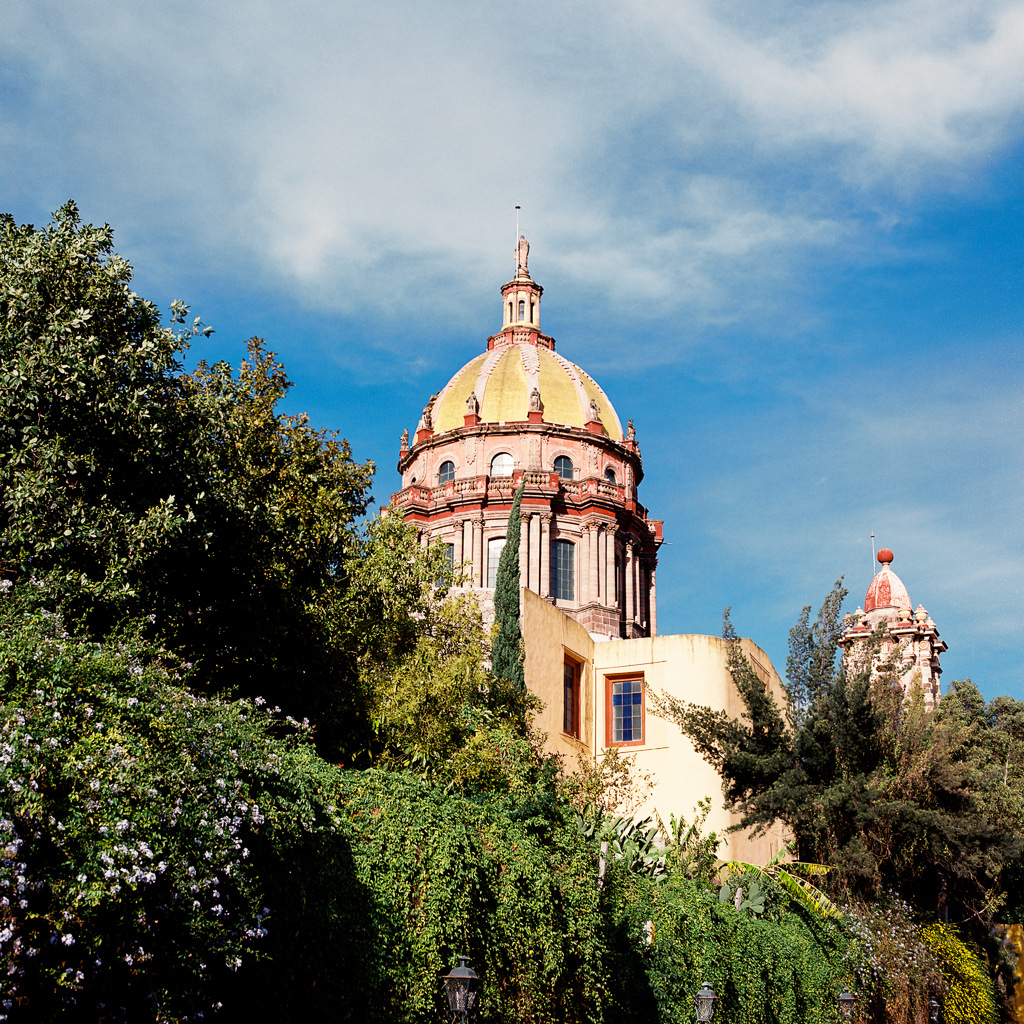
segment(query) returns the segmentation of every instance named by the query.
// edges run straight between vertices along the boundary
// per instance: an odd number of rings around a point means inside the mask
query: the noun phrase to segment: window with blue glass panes
[[[611,687],[611,738],[613,743],[634,743],[643,741],[643,679],[612,680]]]

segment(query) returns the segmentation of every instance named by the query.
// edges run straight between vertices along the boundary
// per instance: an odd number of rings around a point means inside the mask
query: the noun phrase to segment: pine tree
[[[506,541],[500,557],[495,584],[495,635],[492,647],[492,673],[499,678],[509,681],[522,690],[525,685],[523,668],[519,589],[520,585],[519,555],[520,535],[520,507],[523,490],[522,484],[515,495],[507,526]]]

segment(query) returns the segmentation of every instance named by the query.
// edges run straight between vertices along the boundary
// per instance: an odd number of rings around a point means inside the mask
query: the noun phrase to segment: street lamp
[[[940,1003],[934,998],[929,999],[929,1016],[930,1024],[939,1024],[940,1016]]]
[[[449,974],[443,977],[448,1007],[453,1021],[457,1020],[466,1024],[475,1017],[477,1003],[481,985],[478,975],[467,965],[469,956],[458,955],[459,964]]]
[[[852,1020],[855,1003],[855,997],[849,992],[848,988],[844,988],[843,992],[838,997],[838,1003],[840,1018],[843,1020]]]
[[[694,998],[694,1005],[697,1022],[707,1022],[711,1021],[714,1013],[714,1004],[717,997],[714,992],[705,981],[701,988]]]

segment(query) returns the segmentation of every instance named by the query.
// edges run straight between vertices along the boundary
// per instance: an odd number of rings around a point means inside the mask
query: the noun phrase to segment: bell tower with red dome
[[[878,552],[877,559],[881,566],[868,587],[863,606],[856,609],[839,641],[844,650],[844,657],[855,667],[861,667],[867,657],[866,641],[882,621],[887,624],[887,633],[873,668],[899,648],[899,675],[904,694],[908,694],[915,681],[920,682],[927,710],[933,710],[940,698],[939,678],[941,673],[940,654],[948,649],[946,643],[940,639],[936,625],[922,604],[914,611],[907,588],[890,567],[895,557],[890,549],[884,548]]]
[[[485,351],[466,364],[426,405],[410,444],[408,431],[403,432],[398,464],[403,486],[391,497],[391,508],[417,527],[424,544],[439,541],[448,547],[453,564],[467,566],[468,587],[479,599],[485,622],[493,621],[493,587],[515,490],[524,485],[521,503],[520,582],[577,620],[596,640],[657,635],[656,588],[657,551],[662,542],[662,521],[651,519],[637,497],[643,474],[641,456],[631,419],[625,430],[606,393],[588,373],[556,352],[555,340],[540,331],[541,286],[532,279],[528,267],[529,243],[520,235],[514,278],[501,287],[502,327],[486,341]]]

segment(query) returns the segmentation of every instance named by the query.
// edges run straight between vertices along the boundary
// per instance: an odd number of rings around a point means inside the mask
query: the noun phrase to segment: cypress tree
[[[513,683],[519,690],[525,687],[521,648],[520,611],[519,589],[520,585],[519,555],[520,533],[520,505],[524,487],[522,484],[515,495],[507,526],[506,541],[500,557],[495,584],[495,633],[492,649],[492,674]]]

